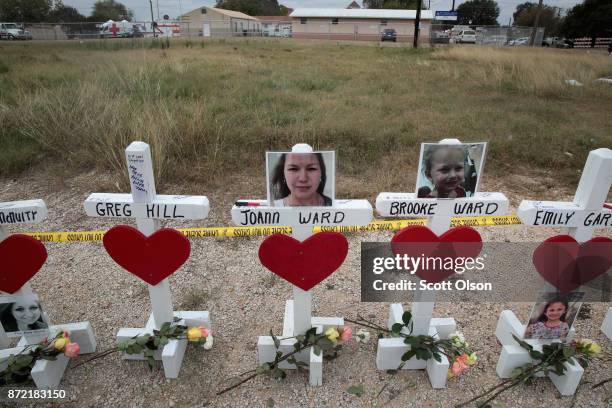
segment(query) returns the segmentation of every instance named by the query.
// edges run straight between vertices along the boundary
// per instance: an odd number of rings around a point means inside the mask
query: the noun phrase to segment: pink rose
[[[345,342],[349,340],[352,336],[352,329],[348,326],[346,326],[342,328],[342,331],[340,335],[340,342]]]
[[[68,338],[70,336],[70,332],[66,330],[67,331],[63,331],[63,336],[64,338]]]
[[[67,344],[64,349],[64,355],[70,358],[72,358],[78,356],[80,351],[80,347],[78,343],[73,342]]]
[[[200,332],[201,330],[202,337],[206,338],[207,337],[210,335],[210,331],[205,327],[203,326],[199,326]]]

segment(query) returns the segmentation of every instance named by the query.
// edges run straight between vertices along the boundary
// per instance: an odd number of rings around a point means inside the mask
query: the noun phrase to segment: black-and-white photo
[[[17,337],[38,331],[46,331],[49,325],[37,296],[33,295],[29,296],[0,296],[0,322],[8,337]]]

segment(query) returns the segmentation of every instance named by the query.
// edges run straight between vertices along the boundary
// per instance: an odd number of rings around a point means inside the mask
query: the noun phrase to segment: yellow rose
[[[477,357],[476,353],[471,353],[468,357],[466,361],[467,364],[471,366],[472,365],[474,365],[477,361]]]
[[[589,354],[594,355],[599,354],[601,351],[601,346],[596,343],[593,342],[588,344],[588,348],[586,352]]]
[[[330,328],[326,330],[324,334],[329,340],[335,343],[339,337],[340,335],[336,328]]]
[[[192,327],[188,329],[187,334],[188,341],[195,342],[199,341],[202,337],[202,331],[197,327]]]
[[[70,343],[70,339],[68,338],[59,338],[54,341],[54,348],[59,351],[64,349],[65,346]]]

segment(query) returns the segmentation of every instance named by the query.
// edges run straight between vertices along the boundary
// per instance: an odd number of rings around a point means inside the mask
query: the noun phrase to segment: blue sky
[[[212,6],[217,2],[214,0],[153,0],[154,11],[154,15],[157,16],[157,4],[159,8],[160,15],[168,14],[171,17],[175,17],[181,14],[181,10],[184,13],[204,5],[208,6]],[[309,8],[313,7],[336,8],[345,8],[352,0],[279,0],[279,3],[292,8]],[[119,0],[129,8],[133,10],[137,20],[146,20],[150,19],[150,11],[149,0]],[[496,0],[501,10],[498,22],[501,24],[507,24],[513,13],[517,5],[528,0]],[[90,15],[95,0],[64,0],[64,4],[77,8],[83,15]],[[581,0],[557,0],[555,1],[545,1],[545,4],[562,8],[566,10],[581,2]],[[431,10],[451,10],[452,0],[431,0]],[[466,0],[456,0],[456,7]],[[429,4],[430,0],[424,0],[425,4]],[[361,0],[356,1],[361,5]],[[536,3],[537,0],[530,0]]]

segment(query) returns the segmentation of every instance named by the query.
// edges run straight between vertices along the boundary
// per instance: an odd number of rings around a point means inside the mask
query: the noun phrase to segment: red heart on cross
[[[164,279],[171,275],[185,263],[190,254],[190,244],[188,239],[175,229],[165,228],[156,231],[148,237],[133,227],[124,225],[118,225],[106,232],[103,239],[104,247],[113,260],[122,267],[150,285],[156,285]]]
[[[14,234],[0,242],[0,291],[8,293],[15,293],[37,273],[47,259],[47,252],[44,245],[35,238],[21,234]]]
[[[596,237],[580,245],[573,237],[566,235],[558,235],[547,239],[536,248],[533,255],[533,263],[539,274],[548,282],[564,293],[568,293],[607,272],[612,266],[612,239],[604,237]]]
[[[282,278],[305,291],[309,290],[328,277],[342,265],[348,253],[348,243],[343,234],[331,232],[322,232],[313,235],[301,242],[287,235],[281,234],[275,234],[270,236],[263,241],[259,249],[259,257],[262,264],[271,271]]]
[[[468,226],[462,226],[449,229],[439,237],[426,226],[408,226],[395,234],[391,241],[392,251],[396,254],[417,258],[422,257],[426,259],[441,258],[444,265],[446,258],[451,258],[454,266],[456,258],[475,258],[482,249],[482,242],[480,234],[474,229]],[[434,261],[429,268],[418,267],[415,272],[418,277],[430,283],[437,283],[442,281],[455,273],[454,268],[446,269],[442,267],[437,267]]]

